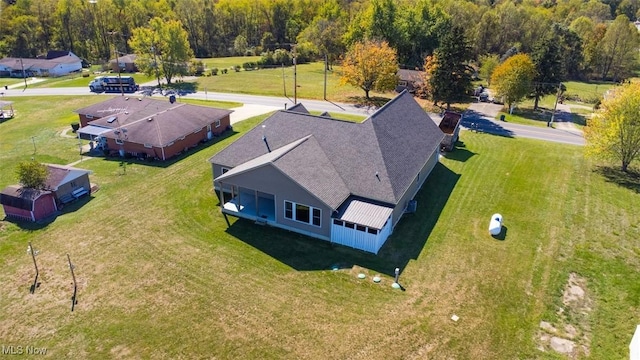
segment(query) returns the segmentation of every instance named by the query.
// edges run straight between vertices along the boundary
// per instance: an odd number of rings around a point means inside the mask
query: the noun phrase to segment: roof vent
[[[125,101],[128,101],[129,99],[129,97],[125,97]]]
[[[381,181],[380,177],[378,172],[376,171],[375,175],[379,182],[380,181]]]
[[[107,119],[107,123],[111,124],[112,123],[117,119],[117,116],[111,116]]]
[[[271,150],[267,140],[266,136],[263,136],[262,139],[264,142],[266,146],[269,153],[271,152]]]
[[[138,98],[139,101],[142,101],[142,98]]]
[[[149,122],[153,120],[153,117],[151,117],[146,120]]]

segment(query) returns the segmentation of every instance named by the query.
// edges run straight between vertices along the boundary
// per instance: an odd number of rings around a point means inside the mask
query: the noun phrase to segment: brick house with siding
[[[118,96],[101,103],[77,110],[81,126],[77,133],[81,139],[95,141],[97,149],[104,149],[106,153],[143,158],[166,160],[192,148],[221,134],[230,128],[230,115],[232,111],[203,106],[154,99],[147,97],[128,97]]]

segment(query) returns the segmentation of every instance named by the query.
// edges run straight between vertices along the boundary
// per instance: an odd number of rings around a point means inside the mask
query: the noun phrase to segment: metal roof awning
[[[382,229],[394,210],[389,207],[374,204],[354,199],[355,200],[350,200],[345,209],[336,218],[340,220],[365,226],[377,229]]]
[[[80,134],[84,134],[93,136],[97,136],[102,134],[106,132],[112,131],[114,129],[92,125],[88,125],[84,127],[83,127],[77,131],[79,135]]]

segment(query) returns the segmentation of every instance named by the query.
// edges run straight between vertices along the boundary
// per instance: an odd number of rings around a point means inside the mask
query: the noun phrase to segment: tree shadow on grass
[[[465,162],[475,155],[475,153],[467,149],[465,143],[457,140],[454,150],[450,152],[441,152],[442,156],[448,159],[461,162]]]
[[[599,166],[593,171],[603,176],[607,181],[629,189],[635,191],[636,193],[640,193],[640,172],[634,170],[630,170],[627,172],[622,171],[621,169],[609,166]]]
[[[461,126],[462,126],[471,131],[480,132],[506,137],[514,137],[514,133],[512,131],[505,128],[499,122],[493,121],[487,119],[484,114],[477,112],[473,110],[467,110],[461,120]]]
[[[233,222],[226,232],[256,249],[299,271],[312,271],[334,269],[347,269],[357,265],[379,273],[393,276],[396,266],[402,271],[410,260],[417,259],[424,247],[434,227],[460,176],[438,163],[421,189],[416,196],[417,208],[414,214],[404,216],[377,255],[316,239],[281,229],[257,224],[250,220],[240,219]]]

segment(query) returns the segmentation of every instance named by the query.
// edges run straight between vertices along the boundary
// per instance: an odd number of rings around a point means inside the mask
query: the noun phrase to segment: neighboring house
[[[82,71],[82,60],[70,51],[50,51],[45,58],[6,58],[0,59],[0,76],[7,77],[16,77],[21,78],[24,76],[28,77],[33,76],[53,76],[53,77],[66,75],[72,72]]]
[[[108,154],[118,154],[123,157],[128,156],[139,158],[166,160],[213,138],[221,134],[230,128],[230,110],[158,100],[147,97],[133,97],[117,96],[106,101],[74,111],[79,114],[81,128],[77,131],[79,138],[95,142],[95,148],[104,150]]]
[[[40,221],[52,215],[65,204],[90,193],[91,189],[88,175],[90,171],[61,165],[45,164],[47,166],[48,174],[44,189],[40,190],[36,189],[24,188],[18,185],[11,185],[4,189],[0,193],[0,202],[3,206],[5,214],[9,218],[26,221]]]
[[[138,72],[138,67],[134,64],[137,57],[135,54],[127,54],[121,56],[116,59],[111,59],[109,62],[112,71],[117,72],[119,71],[124,72],[130,72],[128,73]]]
[[[423,82],[423,76],[424,72],[416,70],[400,69],[397,74],[398,78],[398,85],[395,91],[400,92],[406,89],[406,90],[413,94],[418,88],[422,86]]]
[[[361,123],[348,122],[327,117],[310,115],[302,104],[277,112],[211,158],[215,189],[220,199],[222,213],[252,220],[324,240],[374,253],[379,251],[439,159],[440,142],[445,135],[406,90]]]

